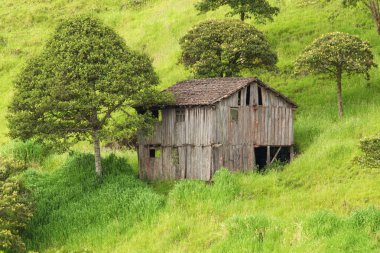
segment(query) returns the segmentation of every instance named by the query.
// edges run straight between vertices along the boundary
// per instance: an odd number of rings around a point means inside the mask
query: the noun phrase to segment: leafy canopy
[[[343,116],[342,85],[342,76],[344,73],[351,74],[364,74],[369,78],[369,71],[371,68],[376,66],[372,52],[368,43],[355,36],[348,34],[339,32],[335,32],[324,35],[317,39],[309,46],[305,50],[296,61],[296,65],[295,67],[296,73],[307,74],[327,74],[336,78],[337,85],[338,103],[338,114],[341,119]]]
[[[267,0],[203,0],[195,4],[196,9],[202,13],[210,11],[215,10],[222,6],[227,5],[233,10],[227,14],[232,16],[235,15],[240,15],[240,18],[243,22],[246,18],[250,18],[252,14],[256,21],[263,23],[267,20],[273,20],[273,16],[279,13],[279,7],[272,7]]]
[[[115,125],[124,126],[129,129],[133,127],[127,122],[141,123],[143,120],[136,120],[137,116],[129,109],[136,104],[141,104],[148,93],[152,102],[163,98],[154,88],[158,82],[158,78],[152,66],[151,60],[145,55],[134,51],[128,48],[123,39],[110,28],[102,24],[99,20],[86,16],[80,16],[65,21],[59,25],[51,39],[46,44],[41,54],[30,60],[15,82],[15,96],[10,106],[9,123],[10,135],[14,138],[29,139],[33,137],[46,141],[58,142],[68,144],[88,138],[95,132],[101,137],[110,135],[115,129]],[[116,128],[122,131],[123,127]]]
[[[274,69],[277,61],[277,55],[271,48],[263,33],[252,26],[238,20],[213,20],[200,23],[189,31],[180,41],[182,52],[180,60],[185,66],[193,72],[196,77],[227,77],[239,75],[242,70],[247,69],[261,68]]]
[[[365,73],[368,77],[370,68],[377,66],[374,62],[374,57],[371,51],[371,47],[368,42],[362,40],[358,37],[348,34],[340,32],[335,32],[324,35],[317,39],[309,46],[303,52],[296,61],[296,73],[305,74],[328,74],[336,76],[337,72],[345,72],[349,74],[360,73]]]

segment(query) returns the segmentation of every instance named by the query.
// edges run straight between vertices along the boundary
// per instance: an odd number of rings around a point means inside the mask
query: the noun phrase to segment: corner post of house
[[[267,163],[265,164],[270,165],[271,160],[270,153],[270,146],[267,146],[267,154],[266,159],[267,157],[266,162]]]

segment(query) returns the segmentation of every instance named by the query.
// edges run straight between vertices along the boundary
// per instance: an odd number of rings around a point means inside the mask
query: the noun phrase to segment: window
[[[157,119],[158,119],[159,122],[163,121],[162,120],[162,110],[155,109],[150,112],[152,112],[152,116]]]
[[[241,91],[239,91],[238,94],[238,104],[240,107],[241,103]]]
[[[230,113],[231,121],[234,122],[238,122],[238,108],[230,108]]]
[[[184,122],[185,120],[185,110],[183,109],[177,109],[176,112],[176,122]]]
[[[249,84],[246,91],[246,106],[249,106],[250,104],[250,95],[251,97],[250,90],[251,86]]]
[[[258,105],[263,105],[262,98],[262,92],[261,87],[258,87]]]
[[[161,154],[160,149],[160,147],[150,146],[149,149],[149,154],[150,158],[159,158]]]

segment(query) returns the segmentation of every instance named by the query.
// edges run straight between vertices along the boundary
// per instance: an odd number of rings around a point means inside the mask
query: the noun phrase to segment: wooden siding
[[[162,121],[156,125],[154,135],[147,137],[140,136],[138,153],[141,178],[151,179],[181,179],[185,178],[194,179],[210,180],[213,174],[222,166],[234,170],[249,170],[255,167],[255,146],[292,146],[294,142],[293,128],[294,112],[293,106],[271,91],[261,87],[262,104],[259,106],[259,97],[258,84],[254,83],[250,85],[249,99],[247,99],[247,87],[222,100],[214,105],[207,106],[185,107],[185,120],[181,122],[176,122],[176,108],[167,108],[162,111]],[[160,150],[160,157],[150,158],[149,148],[153,146]],[[238,112],[238,121],[231,120],[231,108],[235,108]],[[240,106],[239,102],[239,92],[240,94]]]
[[[162,113],[162,122],[157,123],[153,136],[146,137],[140,136],[139,143],[143,145],[148,144],[166,146],[180,146],[189,144],[199,146],[204,146],[213,144],[215,141],[215,118],[214,108],[210,106],[199,107],[185,108],[185,121],[181,122],[176,122],[176,109],[172,108],[164,109]]]

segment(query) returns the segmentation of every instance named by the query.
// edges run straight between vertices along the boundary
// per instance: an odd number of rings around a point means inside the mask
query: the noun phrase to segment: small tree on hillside
[[[343,117],[342,88],[342,76],[344,73],[351,74],[359,73],[366,74],[369,78],[369,70],[377,65],[374,62],[374,57],[371,51],[371,48],[368,42],[363,41],[359,38],[345,33],[337,32],[324,35],[317,39],[309,46],[303,52],[296,61],[296,73],[305,74],[327,74],[336,79],[337,85],[338,105],[339,117]]]
[[[279,14],[279,8],[271,6],[267,0],[202,0],[195,5],[196,9],[202,13],[218,9],[219,7],[227,5],[233,10],[227,14],[232,15],[239,15],[242,22],[246,19],[252,17],[249,15],[253,15],[257,22],[265,22],[265,20],[273,20],[273,16]]]
[[[273,69],[277,61],[277,55],[271,48],[263,33],[252,26],[238,20],[213,20],[201,23],[193,28],[180,40],[180,44],[182,51],[180,61],[195,74],[196,77],[229,77],[238,75],[242,69],[264,68]]]
[[[111,133],[116,128],[112,126],[131,122],[130,117],[138,117],[127,108],[141,102],[147,93],[150,97],[150,101],[159,99],[161,95],[153,89],[158,82],[158,78],[153,69],[151,61],[147,56],[133,51],[126,47],[124,40],[111,29],[105,26],[98,20],[88,17],[77,17],[66,21],[59,25],[53,36],[47,43],[41,54],[30,61],[20,75],[15,83],[15,96],[10,106],[9,125],[11,137],[25,140],[33,137],[45,141],[69,145],[80,140],[92,139],[94,145],[96,172],[100,177],[102,171],[100,149],[100,140]],[[123,117],[125,122],[120,120],[120,114],[129,113],[129,117]],[[118,118],[114,119],[115,114]]]
[[[380,0],[343,0],[343,5],[347,7],[349,6],[353,6],[355,7],[359,5],[357,4],[363,4],[370,12],[373,20],[376,26],[377,32],[379,36],[380,34]]]

